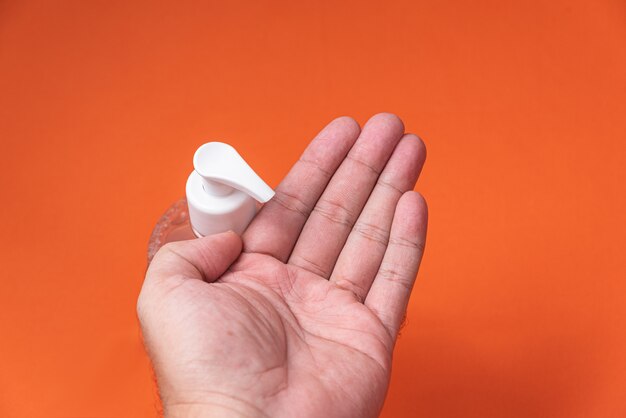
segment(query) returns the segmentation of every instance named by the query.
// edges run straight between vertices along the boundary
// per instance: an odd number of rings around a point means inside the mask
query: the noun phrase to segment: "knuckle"
[[[380,175],[381,171],[381,168],[376,167],[358,155],[358,154],[362,153],[367,155],[367,151],[360,152],[363,146],[356,146],[354,153],[346,157],[346,160],[350,161],[364,168],[368,171],[375,175],[376,177]]]
[[[176,254],[180,247],[180,242],[174,241],[175,242],[170,242],[166,243],[159,249],[158,253],[165,254]]]
[[[302,255],[295,255],[290,259],[289,263],[297,266],[312,273],[320,276],[325,278],[328,277],[328,272],[322,266],[310,259]]]
[[[299,197],[294,194],[291,194],[284,191],[277,191],[274,197],[273,201],[274,201],[281,206],[291,212],[299,214],[306,218],[308,217],[311,211],[310,207]]]
[[[416,250],[421,253],[423,253],[425,249],[425,243],[419,240],[415,239],[410,239],[402,237],[392,237],[389,241],[390,245],[398,246],[407,248],[411,250]]]
[[[412,281],[403,274],[399,267],[390,265],[383,265],[379,270],[377,279],[381,279],[389,283],[392,283],[398,285],[404,289],[410,291],[412,287]]]
[[[316,150],[311,150],[306,157],[301,157],[298,162],[301,164],[307,165],[311,167],[323,177],[329,179],[333,176],[333,172],[323,167],[324,163],[324,155],[316,155],[321,153],[314,152]]]
[[[391,180],[383,175],[382,175],[377,182],[377,185],[386,189],[390,191],[394,194],[397,195],[397,198],[401,197],[404,192],[404,190],[400,189],[400,188],[393,184]]]
[[[389,231],[384,228],[374,224],[366,222],[357,222],[353,229],[359,235],[368,240],[379,244],[386,247],[388,243],[389,239]]]
[[[359,303],[363,303],[364,300],[368,290],[363,287],[358,285],[351,280],[347,279],[340,279],[335,282],[335,286],[340,289],[345,290],[351,293],[355,296]]]
[[[344,204],[327,199],[320,199],[314,209],[315,212],[334,223],[350,227],[353,225],[355,217],[354,213],[349,209]]]

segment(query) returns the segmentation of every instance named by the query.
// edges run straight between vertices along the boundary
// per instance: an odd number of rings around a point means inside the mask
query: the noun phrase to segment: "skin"
[[[274,198],[264,205],[241,238],[232,231],[198,239],[167,244],[156,255],[148,270],[137,306],[145,343],[154,368],[166,417],[376,417],[381,411],[390,378],[392,354],[424,249],[428,212],[424,199],[413,190],[426,156],[424,144],[416,135],[405,134],[402,121],[393,114],[377,114],[361,128],[351,117],[337,118],[318,134],[278,187]]]

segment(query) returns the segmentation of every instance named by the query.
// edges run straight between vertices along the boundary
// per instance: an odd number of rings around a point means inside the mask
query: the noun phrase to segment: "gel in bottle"
[[[152,232],[148,248],[148,264],[160,247],[169,242],[191,239],[231,230],[241,235],[256,213],[261,203],[267,202],[274,196],[274,192],[251,168],[232,146],[218,142],[209,142],[199,147],[193,158],[194,170],[189,176],[186,186],[186,197],[173,204],[159,220]]]

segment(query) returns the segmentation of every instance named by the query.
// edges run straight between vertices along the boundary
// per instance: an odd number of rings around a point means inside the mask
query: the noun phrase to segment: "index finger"
[[[266,203],[243,234],[244,252],[257,252],[270,255],[284,262],[287,260],[310,213],[333,175],[350,150],[360,133],[360,128],[357,122],[349,117],[341,117],[332,121],[316,136],[282,182],[277,187],[275,197]]]

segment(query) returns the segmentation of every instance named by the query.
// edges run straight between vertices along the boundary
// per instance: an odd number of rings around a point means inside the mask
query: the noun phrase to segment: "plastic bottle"
[[[232,146],[218,142],[209,142],[199,147],[193,158],[194,170],[189,176],[186,186],[186,197],[175,202],[161,217],[152,232],[148,248],[148,264],[160,247],[169,242],[189,239],[232,230],[240,234],[244,231],[262,203],[269,201],[274,195],[274,191],[258,176]]]

